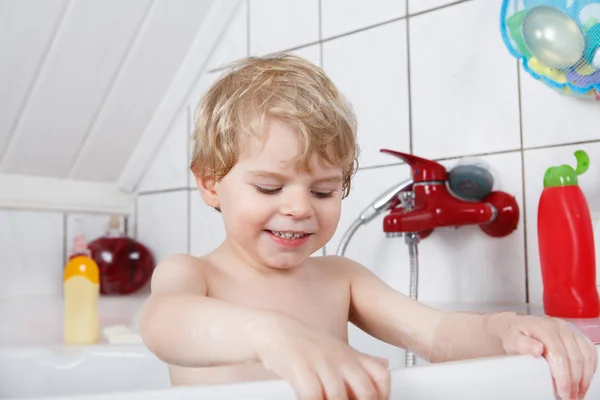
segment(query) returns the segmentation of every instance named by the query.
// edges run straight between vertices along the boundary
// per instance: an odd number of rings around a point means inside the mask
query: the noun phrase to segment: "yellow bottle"
[[[63,339],[66,344],[92,344],[97,342],[99,338],[98,300],[100,291],[99,278],[99,268],[95,261],[90,257],[90,253],[85,240],[81,234],[75,238],[72,254],[64,270],[63,290],[64,302],[64,316]]]

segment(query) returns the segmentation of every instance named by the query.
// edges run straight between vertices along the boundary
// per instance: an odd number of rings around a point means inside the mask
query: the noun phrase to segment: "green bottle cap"
[[[555,167],[548,168],[544,176],[544,188],[552,187],[571,186],[578,186],[578,180],[577,176],[586,172],[589,167],[589,157],[586,152],[582,150],[578,150],[574,154],[577,161],[577,169],[574,170],[571,166],[565,164]]]

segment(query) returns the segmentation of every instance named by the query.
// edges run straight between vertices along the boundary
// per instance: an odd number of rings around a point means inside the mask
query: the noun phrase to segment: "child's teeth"
[[[300,233],[282,232],[276,231],[272,231],[273,234],[280,237],[288,239],[295,238],[293,239],[299,238],[304,236],[304,234]]]

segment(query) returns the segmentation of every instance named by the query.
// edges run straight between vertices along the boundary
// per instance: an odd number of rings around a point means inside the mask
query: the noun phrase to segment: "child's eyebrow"
[[[273,178],[282,181],[286,181],[290,179],[284,175],[274,172],[263,170],[255,170],[253,171],[249,171],[247,175],[254,177]],[[336,175],[328,176],[315,180],[314,183],[327,183],[334,182],[332,183],[342,182],[342,176],[337,174]]]

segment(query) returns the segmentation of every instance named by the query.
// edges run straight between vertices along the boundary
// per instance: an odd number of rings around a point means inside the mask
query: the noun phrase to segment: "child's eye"
[[[261,186],[254,185],[255,189],[260,193],[263,194],[272,195],[277,193],[281,191],[281,188],[272,188],[274,189],[259,187]]]
[[[327,192],[320,192],[312,191],[313,195],[318,198],[329,198],[333,196],[333,191]]]

